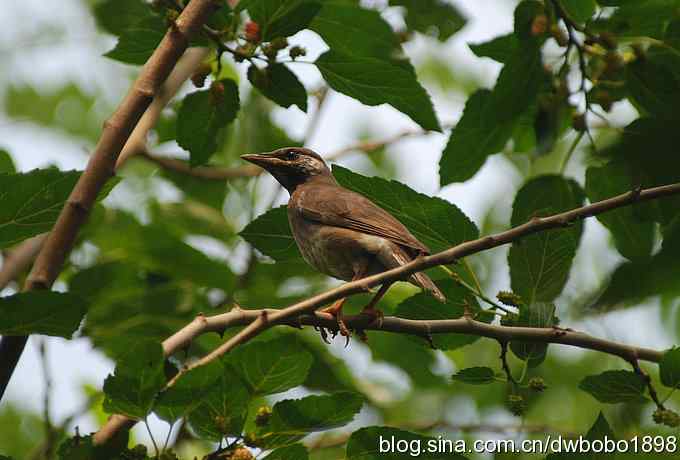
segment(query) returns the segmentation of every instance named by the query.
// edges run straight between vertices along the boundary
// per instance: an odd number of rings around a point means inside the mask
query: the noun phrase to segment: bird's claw
[[[333,339],[339,334],[346,338],[345,347],[346,349],[349,344],[351,336],[351,332],[347,326],[344,320],[341,310],[327,309],[320,311],[327,313],[333,316],[337,323],[337,329],[331,330],[331,339]],[[323,339],[325,343],[329,344],[331,343],[327,340],[328,334],[324,327],[319,327],[319,330]]]

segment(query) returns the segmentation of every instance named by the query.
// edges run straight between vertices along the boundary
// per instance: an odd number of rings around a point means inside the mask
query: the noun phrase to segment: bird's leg
[[[375,308],[375,306],[379,301],[386,293],[394,282],[385,282],[376,294],[367,305],[363,308],[361,313],[370,316],[372,320],[371,324],[376,323],[380,324],[384,315],[382,311]]]
[[[349,338],[351,334],[344,321],[343,316],[342,309],[345,302],[347,298],[341,298],[333,303],[332,305],[321,310],[319,310],[323,313],[327,313],[332,315],[336,319],[340,333],[343,336]]]

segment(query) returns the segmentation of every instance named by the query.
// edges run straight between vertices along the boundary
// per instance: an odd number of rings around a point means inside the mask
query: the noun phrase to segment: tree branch
[[[138,123],[189,44],[189,39],[205,22],[209,16],[220,5],[214,0],[191,0],[177,19],[169,28],[161,42],[144,66],[129,92],[114,113],[105,123],[101,136],[86,168],[73,190],[40,251],[23,290],[49,289],[59,274],[65,260],[73,247],[79,229],[86,221],[90,211],[102,187],[114,174],[115,164],[122,149]],[[0,400],[3,395],[27,341],[28,336],[4,337],[0,345]]]
[[[236,308],[227,313],[210,317],[200,315],[185,327],[164,341],[162,345],[166,357],[189,345],[194,338],[206,332],[220,332],[229,326],[248,325],[210,353],[177,374],[168,385],[171,385],[189,370],[207,363],[223,355],[273,325],[285,324],[294,326],[309,325],[335,330],[338,322],[330,315],[313,311],[321,306],[338,299],[363,292],[368,288],[385,282],[403,279],[410,274],[436,266],[454,263],[464,257],[516,241],[531,234],[556,228],[566,227],[577,221],[634,203],[680,194],[680,183],[643,190],[639,189],[579,208],[547,217],[535,217],[522,225],[500,233],[465,242],[434,255],[418,258],[407,264],[378,274],[345,284],[280,310],[267,309],[259,310],[245,310]],[[557,328],[538,328],[501,326],[484,323],[466,317],[448,320],[412,320],[394,317],[385,317],[380,325],[371,324],[371,318],[363,315],[345,317],[346,325],[357,330],[376,330],[417,335],[423,337],[439,333],[456,333],[471,334],[495,339],[504,342],[515,340],[562,344],[599,351],[618,356],[630,362],[641,360],[660,362],[663,352],[630,346],[597,338],[584,333]],[[120,415],[114,415],[95,436],[95,443],[104,443],[119,430],[131,427],[136,422]]]

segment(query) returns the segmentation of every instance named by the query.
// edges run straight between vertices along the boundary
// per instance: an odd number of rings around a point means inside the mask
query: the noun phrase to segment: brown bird
[[[406,264],[421,255],[429,254],[429,249],[414,237],[405,226],[389,213],[362,195],[340,186],[321,157],[312,150],[304,148],[282,148],[269,153],[244,155],[240,158],[266,169],[291,194],[287,207],[290,227],[303,258],[317,270],[333,277],[348,281],[356,280]],[[430,278],[423,273],[414,273],[408,277],[408,281],[430,292],[434,297],[443,302],[446,298]],[[343,336],[350,337],[342,315],[344,297],[322,311],[333,315]],[[383,314],[374,307],[387,291],[393,282],[385,282],[362,312],[378,319]]]

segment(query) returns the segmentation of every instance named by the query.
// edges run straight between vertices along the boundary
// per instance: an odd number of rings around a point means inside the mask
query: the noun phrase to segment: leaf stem
[[[585,131],[580,131],[570,146],[562,162],[560,169],[560,174],[563,174],[573,154],[584,135]]]

